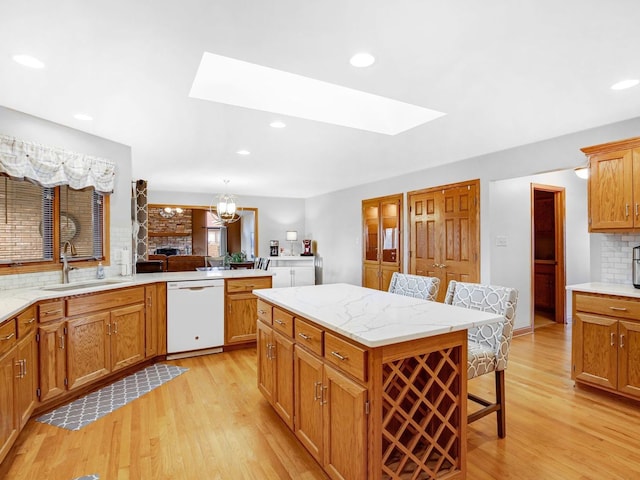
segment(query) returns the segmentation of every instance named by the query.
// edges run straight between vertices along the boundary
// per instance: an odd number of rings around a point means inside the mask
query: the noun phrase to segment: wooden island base
[[[258,305],[258,387],[280,416],[332,479],[466,479],[466,329],[378,347],[368,347],[297,314],[260,299]]]

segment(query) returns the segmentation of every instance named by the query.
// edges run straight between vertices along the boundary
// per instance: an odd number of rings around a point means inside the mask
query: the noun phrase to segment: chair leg
[[[505,370],[495,371],[495,381],[496,403],[500,407],[497,411],[497,429],[499,438],[504,438],[506,434],[506,426],[505,403]]]

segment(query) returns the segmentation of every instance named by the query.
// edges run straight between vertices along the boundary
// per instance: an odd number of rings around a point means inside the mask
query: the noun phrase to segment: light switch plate
[[[496,246],[500,246],[505,247],[507,246],[507,236],[496,236]]]

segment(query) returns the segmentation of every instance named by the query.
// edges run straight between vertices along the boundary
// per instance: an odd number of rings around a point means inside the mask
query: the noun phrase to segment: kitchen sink
[[[79,283],[75,283],[56,285],[41,287],[41,290],[48,291],[66,291],[82,289],[110,285],[114,285],[130,281],[131,280],[111,279],[106,280],[92,281]]]

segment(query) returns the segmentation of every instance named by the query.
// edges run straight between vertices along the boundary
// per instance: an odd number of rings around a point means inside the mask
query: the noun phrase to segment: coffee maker
[[[640,289],[640,246],[633,247],[632,271],[632,278],[634,287]]]

